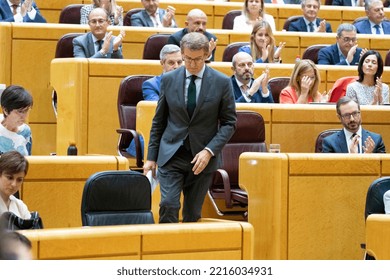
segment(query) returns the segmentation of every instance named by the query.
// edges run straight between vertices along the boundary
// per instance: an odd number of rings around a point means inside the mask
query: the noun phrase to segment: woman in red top
[[[290,81],[288,86],[281,91],[280,98],[280,103],[291,104],[306,104],[312,102],[326,102],[326,95],[322,96],[318,90],[320,83],[320,76],[319,71],[315,64],[311,60],[307,59],[303,59],[296,63],[291,76]]]

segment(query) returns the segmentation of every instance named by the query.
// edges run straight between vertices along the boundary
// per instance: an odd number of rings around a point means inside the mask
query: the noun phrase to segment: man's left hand
[[[195,155],[194,159],[190,162],[194,165],[192,170],[196,176],[197,175],[200,174],[206,167],[208,165],[209,161],[212,156],[210,152],[208,150],[204,149]]]

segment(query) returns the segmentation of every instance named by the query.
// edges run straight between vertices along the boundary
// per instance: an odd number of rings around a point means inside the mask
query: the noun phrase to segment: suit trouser
[[[213,173],[206,173],[202,172],[198,175],[194,175],[192,170],[193,166],[191,162],[193,158],[192,153],[182,146],[168,162],[163,166],[158,168],[158,179],[160,183],[161,198],[159,214],[159,223],[177,223],[179,219],[180,199],[181,191],[183,191],[184,199],[182,212],[183,218],[183,222],[195,222],[201,218],[201,212],[204,200],[213,178]]]

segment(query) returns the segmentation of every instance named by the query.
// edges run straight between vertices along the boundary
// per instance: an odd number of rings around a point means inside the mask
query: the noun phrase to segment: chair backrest
[[[147,40],[144,45],[143,55],[143,59],[158,60],[160,60],[160,52],[161,50],[167,42],[170,36],[170,34],[152,34]]]
[[[346,76],[348,77],[343,77],[338,79],[334,84],[331,90],[330,91],[330,95],[329,102],[337,102],[341,97],[345,96],[347,86],[352,82],[357,80],[358,78],[358,76]]]
[[[333,0],[325,0],[325,5],[332,5],[333,4]]]
[[[84,4],[71,4],[62,9],[62,10],[59,17],[59,23],[72,24],[80,24],[80,20],[81,16],[80,11]]]
[[[121,128],[132,129],[136,130],[136,106],[139,101],[143,100],[142,85],[144,81],[153,77],[152,75],[132,75],[124,78],[121,82],[119,87],[118,94],[117,104],[120,126]]]
[[[126,26],[131,26],[131,17],[132,15],[141,11],[145,9],[143,8],[132,8],[134,9],[130,9],[126,14],[123,20],[123,25]]]
[[[324,138],[334,133],[339,131],[339,129],[329,129],[321,132],[320,133],[317,137],[317,138],[315,142],[315,153],[321,153],[322,151],[322,143]]]
[[[250,44],[249,42],[236,42],[228,44],[224,50],[222,60],[224,62],[232,62],[232,60],[233,56],[237,53],[240,47]]]
[[[83,35],[85,33],[67,33],[62,36],[57,42],[55,56],[55,58],[68,58],[73,57],[73,39],[76,37]]]
[[[240,10],[232,10],[225,14],[224,16],[222,24],[222,29],[233,29],[234,19],[237,16],[241,15],[242,11]]]
[[[84,226],[122,225],[127,224],[149,224],[154,223],[153,215],[151,211],[151,187],[149,181],[146,176],[138,172],[132,171],[121,171],[115,170],[113,171],[104,171],[96,173],[89,177],[85,184],[82,196],[81,208],[82,224]]]
[[[385,66],[390,66],[390,50],[389,50],[386,55],[385,60]]]
[[[303,52],[302,59],[308,59],[312,60],[315,64],[318,64],[318,54],[319,50],[325,47],[330,46],[329,44],[315,44],[317,45],[312,45],[310,46]]]
[[[289,26],[291,22],[297,21],[299,19],[303,17],[301,16],[289,16],[291,17],[287,18],[283,26],[283,30],[289,31],[287,30],[289,30]]]
[[[229,141],[222,150],[222,168],[228,173],[231,187],[233,189],[238,188],[238,176],[239,156],[244,152],[266,152],[267,150],[265,139],[265,126],[263,117],[259,113],[251,111],[237,111],[237,119],[235,132]],[[223,184],[219,176],[214,182],[214,187],[222,186]]]
[[[368,216],[372,214],[385,214],[385,209],[383,199],[383,197],[386,191],[390,190],[390,177],[384,177],[376,179],[372,182],[368,189],[366,197],[365,212],[365,218],[366,220]]]
[[[290,79],[290,77],[275,77],[270,79],[269,78],[268,84],[270,87],[274,102],[275,103],[279,103],[279,99],[280,93],[284,88],[288,86]]]

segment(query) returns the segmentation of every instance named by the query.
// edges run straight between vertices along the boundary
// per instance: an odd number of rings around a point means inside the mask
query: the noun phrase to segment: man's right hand
[[[152,171],[153,178],[154,177],[156,177],[156,169],[157,165],[155,161],[152,161],[148,160],[144,163],[143,168],[143,174],[146,175],[151,169]]]
[[[351,62],[352,63],[354,55],[355,55],[358,45],[357,43],[356,45],[352,46],[350,50],[348,52],[346,59],[350,65]]]

